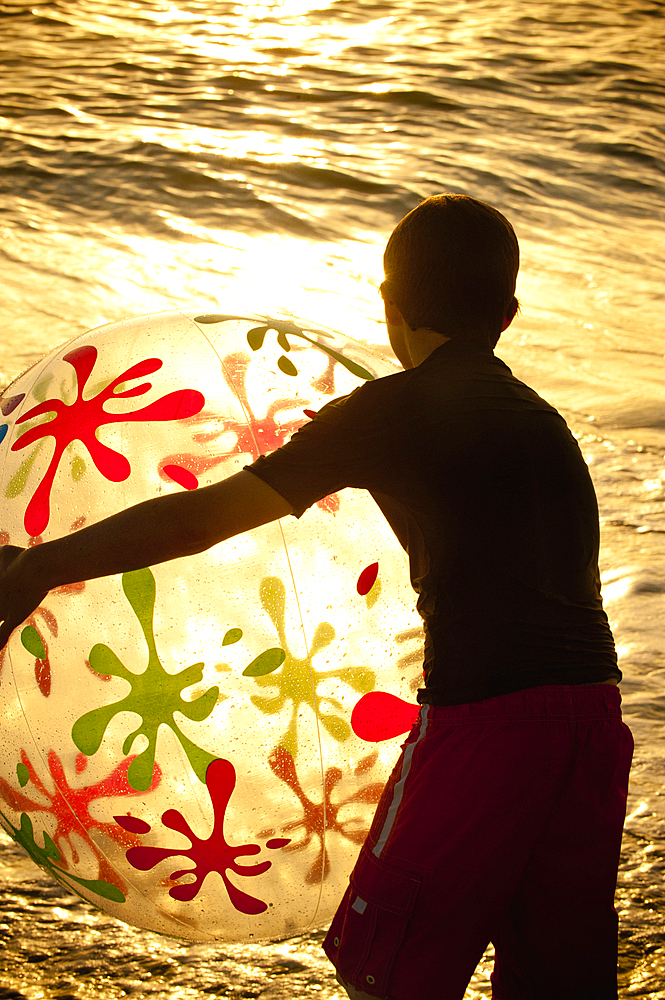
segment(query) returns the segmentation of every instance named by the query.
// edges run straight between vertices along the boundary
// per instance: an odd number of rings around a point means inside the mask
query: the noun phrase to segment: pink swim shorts
[[[465,705],[423,706],[379,803],[374,821],[323,946],[341,981],[362,995],[398,1000],[460,1000],[489,941],[494,943],[493,997],[497,1000],[616,1000],[617,918],[613,903],[633,743],[629,728],[622,722],[618,687],[610,685],[537,687]]]

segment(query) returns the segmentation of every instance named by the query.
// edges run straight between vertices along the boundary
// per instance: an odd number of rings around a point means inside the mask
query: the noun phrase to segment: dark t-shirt
[[[487,348],[452,339],[438,348],[419,366],[364,384],[349,395],[330,402],[284,446],[247,467],[292,504],[296,517],[323,497],[349,486],[370,491],[409,556],[411,579],[425,628],[425,687],[418,700],[434,704],[460,704],[543,684],[580,684],[620,678],[612,634],[602,606],[598,566],[599,532],[597,502],[587,466],[562,416],[521,381]]]

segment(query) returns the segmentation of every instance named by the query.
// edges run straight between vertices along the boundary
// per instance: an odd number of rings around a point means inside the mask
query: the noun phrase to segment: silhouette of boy
[[[561,416],[496,358],[492,349],[517,312],[518,241],[509,222],[491,206],[462,195],[440,195],[426,200],[399,222],[385,249],[383,295],[390,343],[405,371],[366,384],[327,405],[284,446],[219,484],[147,501],[64,538],[25,550],[7,545],[0,552],[0,647],[55,586],[143,567],[204,550],[217,542],[288,514],[300,515],[316,501],[347,486],[369,489],[409,556],[410,572],[425,630],[424,686],[419,692],[420,714],[381,798],[370,831],[323,946],[348,994],[356,1000],[460,1000],[489,941],[496,949],[492,986],[495,1000],[610,1000],[616,998],[617,918],[613,904],[633,739],[621,719],[616,652],[600,595],[598,510],[586,462]]]

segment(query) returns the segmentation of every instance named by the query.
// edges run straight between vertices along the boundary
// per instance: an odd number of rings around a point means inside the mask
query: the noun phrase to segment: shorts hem
[[[364,991],[358,989],[352,985],[347,983],[341,978],[339,974],[336,974],[336,980],[345,991],[351,1000],[396,1000],[388,995],[379,996],[370,994]]]

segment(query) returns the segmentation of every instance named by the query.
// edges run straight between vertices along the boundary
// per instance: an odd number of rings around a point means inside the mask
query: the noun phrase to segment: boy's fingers
[[[0,649],[4,648],[10,637],[14,629],[14,628],[5,621],[3,621],[0,627]]]

